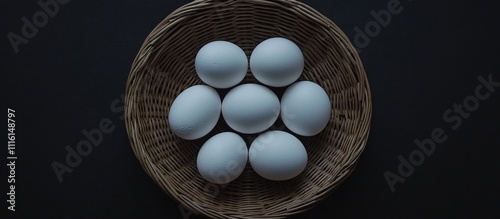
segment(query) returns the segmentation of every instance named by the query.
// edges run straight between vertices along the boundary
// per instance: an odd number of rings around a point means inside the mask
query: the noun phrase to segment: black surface
[[[369,79],[373,100],[373,113],[370,137],[356,169],[340,188],[312,210],[295,218],[319,218],[323,215],[338,218],[500,218],[499,207],[500,181],[499,161],[500,85],[493,89],[488,99],[480,101],[477,108],[453,130],[454,123],[443,120],[443,113],[473,95],[480,82],[477,77],[491,78],[500,83],[500,61],[499,7],[497,1],[435,1],[401,0],[402,11],[391,19],[360,53]],[[166,195],[144,172],[131,150],[122,118],[121,99],[132,61],[149,32],[174,9],[190,1],[123,1],[71,1],[59,9],[27,44],[21,44],[16,55],[7,37],[9,32],[21,34],[23,15],[30,19],[41,7],[34,1],[9,1],[1,3],[1,55],[5,104],[16,111],[16,212],[7,211],[8,174],[5,163],[1,165],[2,214],[10,218],[183,218],[177,204]],[[303,0],[334,21],[353,41],[355,37],[355,26],[364,29],[366,23],[375,20],[369,12],[387,9],[389,0],[375,1],[343,1]],[[115,128],[110,134],[104,134],[102,143],[71,172],[63,175],[63,181],[59,182],[51,166],[53,161],[64,163],[67,145],[73,148],[86,137],[80,132],[100,127],[99,122],[108,117]],[[447,137],[446,141],[436,145],[434,153],[428,156],[403,183],[397,183],[393,193],[384,176],[387,170],[398,175],[399,155],[406,159],[418,147],[413,143],[415,139],[431,138],[434,128],[442,128]],[[7,142],[0,158],[6,163]]]

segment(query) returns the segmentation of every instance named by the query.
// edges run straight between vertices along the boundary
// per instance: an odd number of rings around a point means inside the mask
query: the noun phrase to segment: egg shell
[[[244,51],[237,45],[227,41],[213,41],[203,46],[198,52],[195,59],[195,68],[198,75],[202,81],[211,86],[217,88],[228,88],[236,85],[244,79],[248,69],[248,60]]]
[[[272,126],[279,116],[280,108],[279,98],[277,97],[275,93],[265,86],[257,84],[243,84],[231,89],[224,98],[222,104],[222,115],[227,124],[235,131],[246,134],[252,134],[261,132]]]
[[[257,45],[254,49],[250,57],[250,69],[257,80],[266,85],[274,87],[281,87],[289,85],[299,78],[304,68],[304,57],[299,47],[293,41],[280,37],[274,37],[266,40]]]
[[[206,85],[197,85],[190,87],[179,94],[175,99],[170,108],[168,119],[170,127],[173,133],[184,139],[191,140],[197,139],[202,137],[209,133],[214,128],[217,123],[221,113],[221,100],[219,95],[216,90]]]
[[[255,172],[266,179],[278,181],[287,180],[296,177],[305,169],[308,160],[307,151],[299,139],[289,133],[282,131],[269,131],[258,136],[252,143],[249,149],[249,160],[251,165]]]
[[[281,100],[281,118],[287,128],[297,134],[304,136],[312,136],[317,134],[325,128],[329,121],[331,114],[331,103],[327,94],[321,86],[313,82],[307,81],[300,81],[287,88],[284,93]]]
[[[232,132],[224,132],[216,135],[207,140],[203,145],[200,150],[197,157],[197,168],[201,176],[206,180],[213,183],[220,184],[228,183],[236,179],[244,170],[248,159],[248,149],[243,139],[238,135]]]

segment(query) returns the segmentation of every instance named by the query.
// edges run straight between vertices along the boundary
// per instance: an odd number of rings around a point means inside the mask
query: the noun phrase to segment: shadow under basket
[[[169,196],[197,214],[215,218],[283,218],[306,211],[325,198],[341,184],[355,168],[357,161],[365,146],[369,134],[371,115],[371,98],[367,77],[357,52],[343,32],[330,20],[309,6],[294,0],[229,0],[225,1],[197,0],[178,8],[157,25],[145,40],[132,65],[126,88],[125,106],[126,126],[132,149],[146,172]],[[332,110],[329,125],[319,134],[312,137],[299,137],[307,149],[309,160],[305,170],[297,177],[287,181],[276,182],[267,180],[256,174],[248,164],[243,172],[235,181],[223,186],[212,184],[203,179],[197,171],[196,162],[197,154],[202,144],[210,137],[223,131],[231,131],[222,119],[211,133],[201,139],[190,141],[184,140],[173,134],[168,124],[169,108],[177,95],[192,85],[203,84],[195,72],[194,61],[198,50],[207,43],[217,40],[227,40],[243,48],[248,58],[257,44],[271,37],[282,37],[290,39],[300,47],[305,59],[305,68],[299,80],[313,81],[323,87],[330,98]],[[242,83],[258,83],[249,71]],[[247,143],[257,135],[245,136]],[[277,124],[273,128],[278,129],[284,126]],[[228,90],[221,90],[222,97]]]

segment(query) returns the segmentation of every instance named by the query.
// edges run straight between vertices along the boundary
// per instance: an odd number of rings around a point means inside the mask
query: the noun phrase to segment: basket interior
[[[363,67],[355,50],[337,26],[314,10],[300,2],[283,0],[279,1],[248,0],[236,1],[208,1],[195,1],[176,10],[157,26],[147,38],[133,64],[127,85],[126,110],[126,123],[133,150],[146,171],[170,196],[190,208],[205,215],[215,217],[282,217],[307,210],[338,186],[351,172],[366,142],[371,114],[370,94]],[[292,39],[301,49],[305,58],[305,68],[300,79],[316,82],[325,89],[332,103],[331,118],[325,130],[313,137],[298,137],[304,144],[308,153],[309,161],[303,173],[292,180],[275,182],[261,178],[248,165],[240,177],[227,185],[220,186],[205,181],[199,174],[196,167],[196,158],[200,147],[208,138],[223,131],[232,131],[221,118],[216,128],[204,138],[193,141],[184,140],[174,135],[168,125],[169,108],[177,95],[188,87],[203,83],[196,75],[194,61],[198,50],[207,43],[216,40],[225,40],[235,43],[243,49],[249,58],[254,46],[266,39],[277,36]],[[258,83],[249,72],[242,83]],[[286,130],[280,118],[271,129]],[[257,135],[242,135],[249,145]],[[273,88],[280,97],[284,90]],[[226,89],[219,91],[222,97],[227,93]]]

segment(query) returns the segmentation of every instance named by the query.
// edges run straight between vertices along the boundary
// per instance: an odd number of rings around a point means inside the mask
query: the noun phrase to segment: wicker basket
[[[161,22],[147,37],[133,63],[127,84],[125,101],[126,125],[133,151],[149,176],[171,197],[196,213],[215,218],[282,218],[308,210],[338,187],[353,170],[367,140],[371,116],[371,97],[365,72],[357,52],[342,31],[330,20],[305,4],[294,0],[229,0],[225,1],[197,0],[176,10]],[[255,46],[262,41],[275,36],[280,36],[293,40],[301,49],[305,58],[305,68],[300,80],[309,80],[320,84],[330,96],[333,110],[329,124],[324,131],[314,137],[300,137],[308,152],[309,162],[302,174],[291,180],[280,182],[265,180],[255,173],[248,164],[240,177],[225,186],[211,184],[201,178],[196,167],[196,158],[200,147],[210,136],[229,129],[222,119],[211,133],[202,139],[191,141],[180,139],[173,134],[168,125],[169,107],[180,92],[193,85],[202,83],[195,73],[194,62],[197,51],[205,44],[214,40],[226,40],[237,44],[245,51],[248,57]],[[249,72],[242,83],[257,82]],[[257,136],[245,135],[248,145]],[[271,129],[285,129],[278,121]],[[275,89],[279,97],[284,90]],[[222,97],[228,90],[220,90]]]

